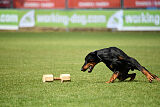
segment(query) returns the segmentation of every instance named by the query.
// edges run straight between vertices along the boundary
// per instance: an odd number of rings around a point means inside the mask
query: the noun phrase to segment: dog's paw
[[[152,80],[153,82],[154,77],[152,75],[148,75],[147,78],[151,84]]]
[[[106,83],[113,83],[111,81],[107,81]]]

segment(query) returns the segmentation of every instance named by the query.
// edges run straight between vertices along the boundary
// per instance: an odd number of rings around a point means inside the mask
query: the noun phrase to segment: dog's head
[[[99,58],[97,56],[97,52],[95,51],[96,52],[92,52],[88,54],[85,58],[85,62],[81,69],[82,72],[83,70],[83,72],[87,70],[88,69],[89,69],[88,72],[91,73],[95,65],[100,62]]]

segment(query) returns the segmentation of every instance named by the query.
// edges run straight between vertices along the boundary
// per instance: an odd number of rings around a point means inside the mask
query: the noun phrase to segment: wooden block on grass
[[[61,76],[60,74],[61,82],[66,81],[71,81],[70,76],[70,74],[61,74]]]
[[[42,81],[45,82],[52,82],[54,79],[53,74],[46,74],[44,75],[43,76]]]

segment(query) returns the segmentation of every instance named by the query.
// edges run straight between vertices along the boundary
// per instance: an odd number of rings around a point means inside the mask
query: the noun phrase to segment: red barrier
[[[13,0],[13,7],[16,8],[34,8],[35,10],[35,8],[50,9],[54,8],[59,9],[64,9],[65,7],[65,0]]]
[[[8,8],[12,5],[11,4],[10,0],[0,0],[0,7],[7,8]]]
[[[147,8],[156,7],[160,7],[160,0],[124,0],[124,8]]]
[[[121,3],[120,0],[68,0],[68,8],[120,8],[121,7]]]

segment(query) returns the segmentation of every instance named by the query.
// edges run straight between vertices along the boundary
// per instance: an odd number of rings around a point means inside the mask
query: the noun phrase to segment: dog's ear
[[[93,52],[89,53],[92,55],[97,55],[97,51],[95,51]]]

